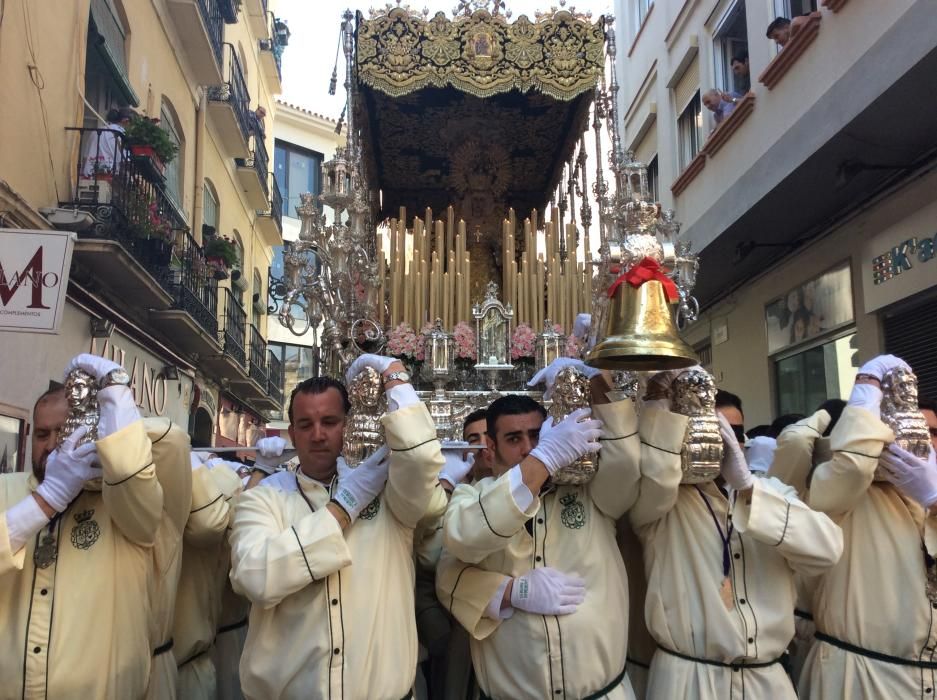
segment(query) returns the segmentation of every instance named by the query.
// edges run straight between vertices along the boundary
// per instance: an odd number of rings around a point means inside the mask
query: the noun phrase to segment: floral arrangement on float
[[[422,365],[423,357],[423,335],[418,335],[410,324],[402,322],[389,332],[387,336],[386,353],[401,360],[408,370],[412,377],[416,377]]]
[[[536,336],[530,325],[523,323],[517,326],[512,334],[511,343],[511,359],[522,364],[526,361],[533,362],[536,342]]]
[[[582,359],[583,347],[583,343],[575,335],[571,334],[566,338],[565,353],[567,357],[577,359]]]
[[[464,321],[460,321],[454,328],[453,333],[455,344],[455,361],[457,365],[474,365],[477,356],[476,339],[475,333],[471,325]]]

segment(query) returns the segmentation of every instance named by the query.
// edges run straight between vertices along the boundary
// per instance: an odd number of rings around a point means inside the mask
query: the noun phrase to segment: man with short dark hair
[[[487,410],[483,408],[471,413],[463,422],[463,440],[472,445],[486,445],[487,427]],[[472,470],[470,475],[473,480],[479,480],[492,474],[493,462],[493,454],[490,449],[486,448],[476,451]]]
[[[409,376],[398,359],[362,354],[347,371],[349,380],[369,366],[382,376],[388,401],[388,413],[382,418],[387,444],[352,470],[340,456],[349,403],[345,386],[333,379],[321,377],[300,382],[289,399],[289,434],[301,462],[296,472],[281,471],[240,496],[233,520],[231,574],[233,589],[251,600],[250,622],[240,670],[243,694],[249,699],[340,698],[347,700],[396,700],[410,695],[417,663],[417,638],[414,620],[414,531],[433,501],[443,460],[434,422],[409,383]]]
[[[116,362],[84,353],[71,361],[67,370],[82,369],[95,379],[100,416],[96,441],[82,442],[88,431],[84,425],[55,447],[68,409],[64,392],[46,393],[36,405],[32,471],[0,475],[0,629],[0,676],[5,681],[2,697],[53,698],[174,698],[176,669],[169,630],[179,568],[182,532],[192,499],[187,434],[166,419],[141,419],[131,391],[129,375]]]
[[[715,405],[717,414],[723,415],[730,425],[737,440],[740,445],[744,445],[746,438],[744,428],[744,414],[740,397],[730,392],[721,389],[716,392]]]
[[[770,22],[766,30],[766,37],[772,40],[782,49],[790,41],[791,27],[791,20],[785,17],[778,16]]]
[[[732,94],[736,97],[741,97],[750,90],[750,78],[749,55],[747,49],[742,49],[733,56],[730,63],[730,67],[737,81],[736,84],[737,88]]]
[[[639,468],[636,418],[631,400],[608,403],[609,385],[599,371],[563,357],[590,378],[594,419],[589,419],[590,409],[579,409],[555,425],[540,404],[526,396],[503,396],[490,405],[487,414],[487,441],[494,454],[494,476],[457,487],[445,516],[445,549],[437,575],[438,596],[471,635],[472,658],[483,696],[500,699],[605,697],[614,700],[632,697],[631,685],[625,674],[629,602],[627,577],[615,539],[615,523],[634,503]],[[591,482],[579,485],[555,485],[548,480],[556,471],[597,450],[602,439],[600,467]],[[542,376],[547,384],[547,398],[564,363],[552,364]]]

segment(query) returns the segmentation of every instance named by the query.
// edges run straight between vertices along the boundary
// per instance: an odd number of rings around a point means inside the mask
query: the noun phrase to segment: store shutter
[[[883,327],[886,353],[897,355],[909,363],[917,376],[920,396],[933,400],[937,399],[937,312],[937,297],[933,296],[928,300],[906,309],[908,302],[903,302],[901,311],[884,317]]]

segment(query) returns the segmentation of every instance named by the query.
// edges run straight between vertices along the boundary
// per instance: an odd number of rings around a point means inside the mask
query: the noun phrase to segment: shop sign
[[[44,230],[0,229],[0,331],[12,331],[46,333],[57,333],[62,319],[75,234],[71,232]]]
[[[913,268],[915,263],[927,263],[933,259],[937,250],[937,235],[930,237],[910,237],[872,260],[872,276],[874,285],[878,285],[892,279]]]
[[[92,338],[89,353],[110,359],[124,367],[131,376],[131,388],[136,404],[146,416],[172,416],[175,406],[170,405],[170,394],[175,392],[175,388],[171,388],[165,378],[161,376],[163,364],[158,360],[152,362],[136,353],[119,345],[109,338],[103,340]]]

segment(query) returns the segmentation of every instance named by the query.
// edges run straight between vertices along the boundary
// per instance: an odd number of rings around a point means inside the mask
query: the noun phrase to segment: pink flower
[[[453,332],[456,349],[456,358],[474,361],[476,360],[476,348],[475,333],[469,324],[463,321],[457,324]]]
[[[423,359],[416,357],[417,345],[417,341],[415,333],[412,327],[405,323],[401,323],[388,334],[387,350],[390,355],[400,358]],[[419,353],[422,354],[422,346]]]
[[[572,334],[567,337],[565,353],[567,357],[578,359],[580,359],[582,355],[582,348],[579,339]]]
[[[519,324],[512,335],[511,344],[511,357],[515,360],[530,358],[534,356],[536,336],[528,324]]]

